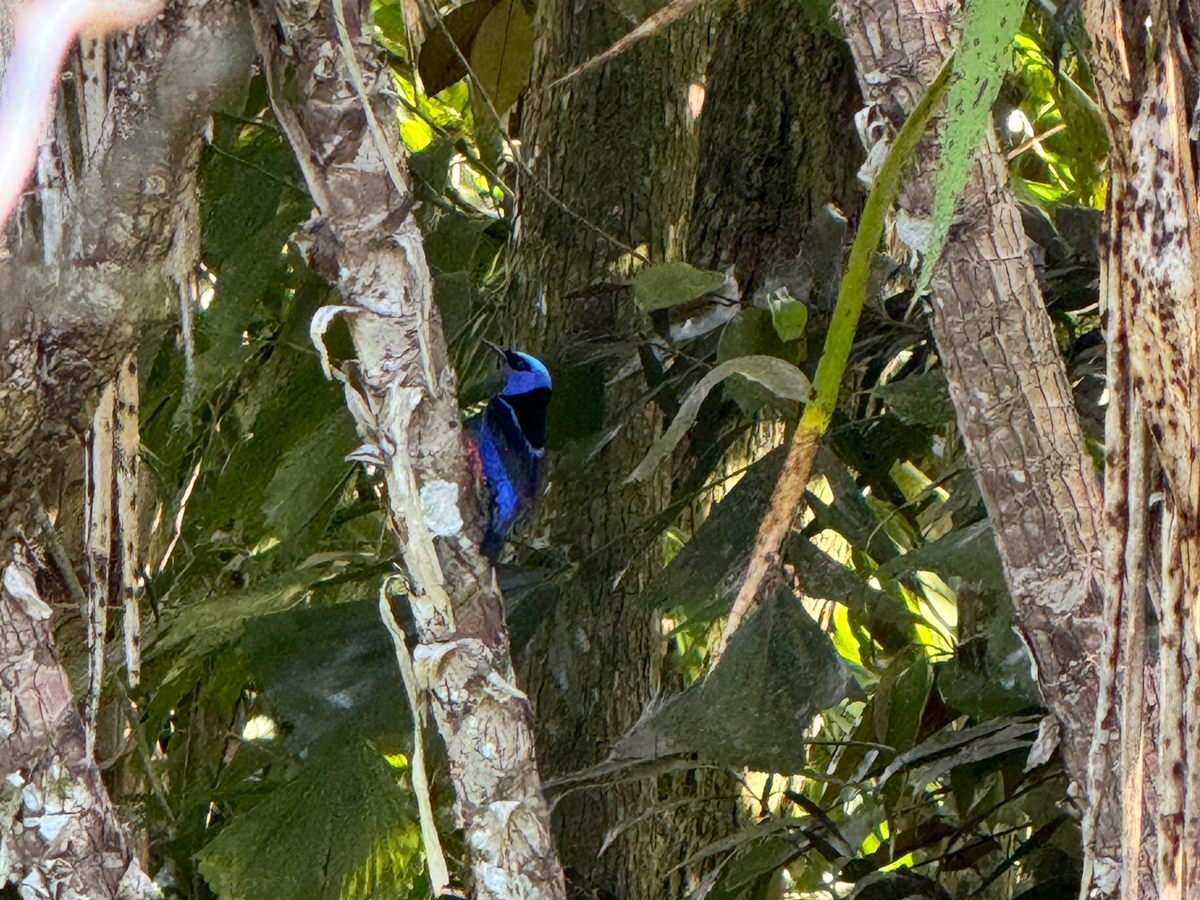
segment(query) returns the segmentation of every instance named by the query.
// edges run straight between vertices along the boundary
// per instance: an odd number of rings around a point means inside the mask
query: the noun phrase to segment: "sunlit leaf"
[[[490,100],[497,113],[503,116],[515,103],[528,84],[533,55],[533,23],[521,0],[504,0],[492,10],[482,22],[472,43],[469,58],[480,87]]]
[[[794,341],[803,335],[808,319],[808,310],[806,305],[798,300],[776,297],[772,297],[770,301],[770,311],[773,325],[780,339],[785,342]]]
[[[376,859],[381,865],[371,884],[393,896],[414,896],[423,878],[420,850],[420,833],[411,794],[398,783],[397,775],[378,750],[362,740],[336,741],[306,764],[301,776],[237,819],[198,854],[201,874],[223,900],[252,897],[258,900],[339,900],[350,885],[357,885],[366,873],[367,860]],[[365,896],[380,896],[372,889]]]
[[[459,53],[468,58],[471,46],[483,22],[497,5],[500,0],[473,0],[458,7],[441,19],[443,28],[436,25],[429,30],[418,59],[418,69],[424,89],[429,95],[435,95],[466,76],[467,72],[459,57]],[[446,37],[447,31],[454,44]],[[455,44],[459,52],[455,53]]]
[[[887,700],[876,707],[876,733],[883,742],[899,750],[910,749],[915,743],[919,733],[923,714],[933,683],[932,670],[926,655],[921,648],[910,648],[901,653],[881,678],[879,695]]]

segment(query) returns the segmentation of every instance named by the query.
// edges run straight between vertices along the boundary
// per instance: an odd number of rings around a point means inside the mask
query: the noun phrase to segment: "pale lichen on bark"
[[[0,595],[0,777],[0,883],[19,882],[23,896],[37,900],[66,896],[135,900],[150,896],[150,883],[132,853],[122,823],[110,803],[98,769],[89,756],[82,722],[76,711],[68,678],[52,649],[51,609],[38,594],[30,564],[19,547],[16,559],[5,567]]]
[[[1121,796],[1107,818],[1119,831],[1116,841],[1103,841],[1100,831],[1086,848],[1092,868],[1119,868],[1121,897],[1191,897],[1200,889],[1200,624],[1196,611],[1200,581],[1200,471],[1196,466],[1200,431],[1200,334],[1197,329],[1196,272],[1200,260],[1195,159],[1195,111],[1189,115],[1185,98],[1195,96],[1198,53],[1189,9],[1169,0],[1139,4],[1115,0],[1096,0],[1085,7],[1097,88],[1108,125],[1112,167],[1101,278],[1101,306],[1106,322],[1110,400],[1107,420],[1109,623],[1119,634],[1118,648],[1107,662],[1113,671],[1108,715],[1097,723],[1097,758],[1106,758],[1120,775]],[[1150,610],[1157,625],[1157,654],[1142,636]]]
[[[89,19],[99,30],[69,52],[59,79],[58,55],[49,60],[49,77],[60,89],[51,106],[47,135],[34,130],[37,165],[12,217],[0,227],[0,439],[0,564],[7,564],[0,600],[0,852],[0,882],[16,881],[28,896],[145,897],[151,891],[88,751],[85,731],[55,648],[46,605],[33,586],[37,555],[25,541],[52,523],[36,497],[50,497],[57,464],[78,459],[78,436],[87,431],[98,396],[134,344],[139,324],[168,318],[168,277],[192,267],[200,249],[194,167],[212,106],[243,92],[249,80],[252,48],[244,9],[223,0],[179,0],[133,32],[102,36],[114,20]],[[79,3],[64,11],[71,22],[84,21],[74,14],[149,8],[136,2]],[[0,42],[17,37],[2,5]],[[0,47],[0,75],[14,59]],[[68,45],[73,33],[69,28],[55,37]],[[61,92],[76,94],[68,105]]]
[[[474,895],[481,898],[560,898],[566,895],[535,760],[529,701],[515,684],[500,596],[491,568],[479,553],[480,511],[472,503],[476,488],[466,458],[456,394],[456,382],[441,329],[406,176],[395,163],[399,142],[396,118],[379,91],[391,87],[389,71],[376,56],[367,3],[270,4],[254,13],[255,34],[268,76],[276,116],[295,151],[319,212],[300,236],[317,267],[333,276],[345,303],[319,311],[311,331],[327,373],[341,381],[363,444],[353,457],[380,470],[385,478],[394,531],[407,574],[417,644],[411,656],[417,680],[426,692],[447,753],[458,818],[470,850]],[[336,367],[329,362],[322,339],[325,329],[336,315],[346,319],[357,358]],[[285,80],[298,90],[283,91]]]

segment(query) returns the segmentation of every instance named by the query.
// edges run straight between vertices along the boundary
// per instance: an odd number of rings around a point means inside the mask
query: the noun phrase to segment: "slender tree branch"
[[[868,286],[871,261],[879,245],[887,215],[896,196],[904,167],[923,134],[931,115],[949,83],[953,57],[951,55],[917,107],[902,126],[872,186],[852,248],[813,383],[814,398],[808,403],[794,433],[767,512],[761,523],[746,574],[711,660],[715,667],[729,641],[752,606],[768,573],[777,567],[780,548],[797,512],[808,482],[818,445],[832,418]]]

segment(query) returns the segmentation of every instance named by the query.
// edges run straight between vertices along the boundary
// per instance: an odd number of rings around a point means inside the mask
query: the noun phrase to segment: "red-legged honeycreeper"
[[[541,491],[541,467],[544,451],[546,413],[551,395],[551,377],[545,365],[533,356],[519,351],[502,350],[490,344],[501,355],[504,386],[488,403],[483,412],[467,421],[467,432],[478,454],[483,482],[488,500],[488,524],[479,549],[492,561],[497,560],[514,523],[534,507]]]

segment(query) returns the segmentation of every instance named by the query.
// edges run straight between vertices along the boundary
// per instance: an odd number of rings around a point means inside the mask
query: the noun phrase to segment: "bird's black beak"
[[[482,343],[491,349],[500,357],[502,369],[507,370],[509,366],[506,352],[500,347],[489,340],[483,339]]]

